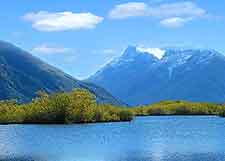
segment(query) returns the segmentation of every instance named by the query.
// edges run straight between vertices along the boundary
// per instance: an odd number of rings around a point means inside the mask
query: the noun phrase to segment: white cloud
[[[161,4],[157,6],[153,7],[149,7],[149,15],[153,17],[162,18],[179,17],[201,17],[205,15],[206,13],[207,12],[203,9],[197,6],[195,3],[186,1],[187,2],[181,2],[171,3]]]
[[[167,27],[172,28],[176,28],[181,27],[186,23],[192,20],[192,18],[185,18],[175,17],[171,17],[173,18],[169,18],[161,20],[160,23],[161,25]]]
[[[83,13],[63,12],[53,12],[39,11],[41,12],[33,13],[35,12],[28,13],[23,16],[23,19],[27,21],[32,23],[32,27],[40,31],[50,32],[59,31],[73,30],[84,29],[88,29],[95,28],[97,24],[101,23],[103,20],[103,18],[95,15],[91,13]]]
[[[70,52],[71,50],[70,48],[56,47],[54,47],[43,44],[43,45],[38,46],[33,48],[31,52],[37,54],[62,54]]]
[[[185,23],[194,19],[205,17],[208,15],[206,11],[193,2],[188,1],[184,1],[182,2],[166,3],[162,3],[155,5],[149,5],[145,3],[137,2],[131,2],[118,5],[113,8],[109,13],[109,18],[114,19],[123,19],[131,17],[142,17],[144,16],[153,18],[159,20],[161,25],[168,27],[180,27],[184,25]]]
[[[129,17],[142,16],[146,15],[148,10],[148,6],[144,3],[138,2],[128,2],[130,3],[121,4],[116,6],[110,11],[109,16],[110,18],[115,19],[121,19]]]

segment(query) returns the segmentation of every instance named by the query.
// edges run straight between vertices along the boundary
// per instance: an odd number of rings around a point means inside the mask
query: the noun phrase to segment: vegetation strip
[[[225,107],[224,105],[205,103],[196,103],[181,101],[163,101],[155,104],[131,108],[123,107],[118,107],[110,105],[104,104],[97,104],[93,95],[87,91],[82,89],[76,89],[69,93],[60,93],[49,95],[43,92],[39,92],[37,98],[30,103],[26,104],[18,104],[14,101],[0,101],[0,124],[59,124],[82,123],[109,122],[126,121],[131,121],[134,116],[140,116],[163,115],[219,115],[225,117]]]
[[[15,123],[38,124],[58,124],[81,123],[86,123],[120,121],[129,121],[133,119],[133,114],[126,108],[119,107],[115,107],[111,105],[97,104],[93,95],[86,90],[81,89],[77,89],[69,93],[60,93],[49,95],[43,92],[39,92],[37,98],[30,103],[26,104],[18,104],[14,101],[4,101],[0,102],[0,123],[5,124]]]

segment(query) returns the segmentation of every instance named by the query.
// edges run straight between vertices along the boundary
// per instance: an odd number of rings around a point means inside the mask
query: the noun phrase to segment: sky
[[[217,50],[222,53],[225,53],[225,1],[221,0],[134,0],[136,1],[128,0],[60,0],[56,1],[50,0],[41,1],[35,0],[10,0],[1,2],[0,9],[0,27],[1,25],[0,39],[12,43],[36,56],[54,66],[79,79],[84,79],[94,73],[111,60],[116,57],[120,56],[127,46],[131,45],[140,46],[144,48],[177,47],[200,48],[208,48]]]

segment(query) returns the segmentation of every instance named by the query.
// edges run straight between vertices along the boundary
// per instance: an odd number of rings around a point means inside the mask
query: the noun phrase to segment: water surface
[[[161,117],[157,116],[155,117],[139,117],[131,122],[109,123],[97,124],[75,125],[0,125],[0,161],[47,161],[225,161],[225,119],[212,116],[183,116]]]

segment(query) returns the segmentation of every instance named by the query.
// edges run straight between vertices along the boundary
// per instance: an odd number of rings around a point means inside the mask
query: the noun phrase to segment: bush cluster
[[[148,115],[219,115],[225,108],[225,106],[217,104],[207,103],[198,103],[182,101],[163,101],[155,104],[138,107],[133,109],[134,116],[135,115],[143,116]]]
[[[225,106],[223,105],[208,103],[197,103],[182,101],[163,101],[155,104],[149,105],[130,108],[121,107],[117,107],[112,105],[104,104],[97,104],[93,95],[87,91],[82,89],[76,89],[69,93],[58,93],[50,95],[43,92],[39,92],[37,98],[30,103],[26,104],[18,104],[14,101],[4,101],[0,102],[0,124],[20,123],[51,124],[87,123],[102,122],[125,121],[129,121],[133,119],[133,116],[172,115],[217,115],[225,117]]]
[[[123,107],[115,107],[111,105],[103,105],[105,104],[99,105],[97,104],[93,95],[87,91],[82,89],[76,89],[69,93],[60,93],[49,95],[43,92],[38,92],[38,97],[31,102],[31,103],[19,105],[13,101],[6,101],[0,102],[0,123],[33,123],[46,124],[46,123],[50,124],[79,123],[105,122],[114,121],[129,121],[133,119],[133,115],[131,111]]]

